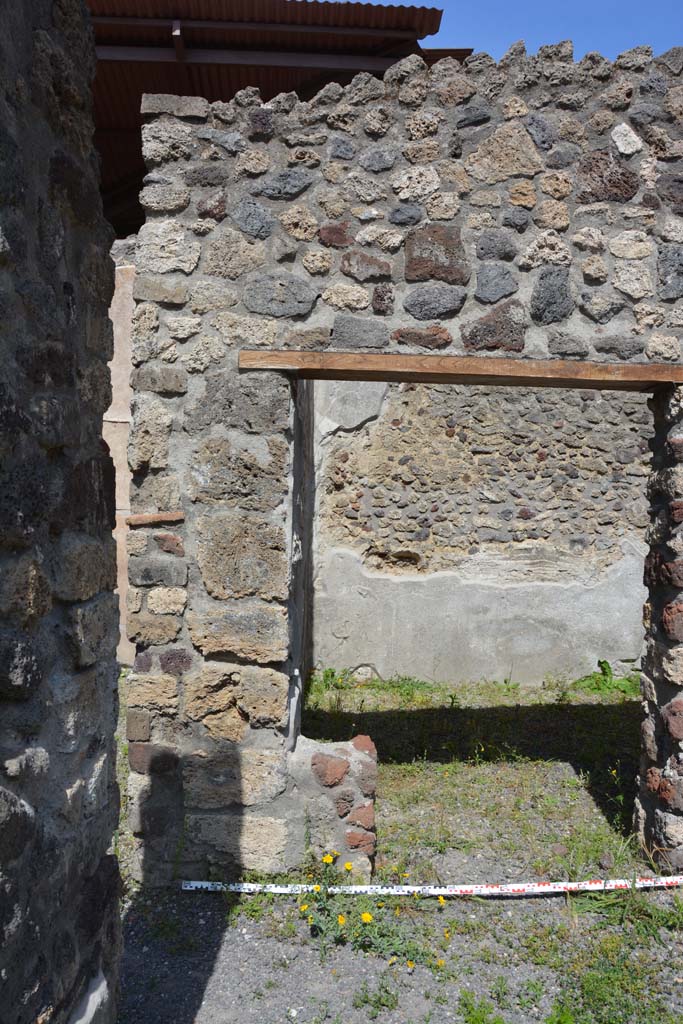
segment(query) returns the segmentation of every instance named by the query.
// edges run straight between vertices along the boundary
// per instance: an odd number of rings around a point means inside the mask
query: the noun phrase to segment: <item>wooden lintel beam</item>
[[[268,351],[244,349],[239,352],[238,366],[239,372],[262,371],[275,371],[287,373],[302,379],[403,382],[497,386],[538,387],[649,392],[671,385],[683,385],[683,366],[651,363],[628,364],[557,360],[518,359],[479,356],[409,355],[344,352]]]
[[[359,27],[287,24],[243,21],[182,19],[182,26],[188,30],[237,31],[271,32],[279,34],[300,36],[313,34],[320,35],[368,38],[404,40],[415,40],[422,37],[413,29],[382,29]],[[91,22],[96,27],[157,28],[168,28],[172,26],[173,19],[120,16],[91,16]]]
[[[266,67],[309,68],[352,72],[369,71],[384,71],[397,61],[395,57],[360,56],[355,54],[313,53],[296,52],[186,48],[183,63],[187,64],[232,65]],[[136,62],[151,63],[158,62],[175,63],[177,59],[175,48],[134,46],[98,45],[95,52],[99,62]]]
[[[168,511],[170,512],[143,513],[133,514],[127,517],[125,521],[128,526],[132,528],[141,527],[149,527],[171,523],[182,523],[185,519],[185,514],[181,511]]]

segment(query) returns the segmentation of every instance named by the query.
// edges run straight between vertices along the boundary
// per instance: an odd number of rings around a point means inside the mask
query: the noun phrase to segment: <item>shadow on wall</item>
[[[255,868],[275,836],[267,832],[268,819],[244,811],[276,797],[284,787],[283,749],[278,742],[274,749],[253,747],[245,754],[239,744],[216,738],[195,722],[181,726],[145,709],[160,699],[143,681],[132,698],[127,718],[128,756],[130,775],[127,822],[133,851],[132,873],[141,886],[124,905],[124,947],[119,1024],[193,1024],[200,1019],[208,987],[221,993],[221,1009],[229,1021],[234,978],[213,975],[228,922],[230,901],[220,893],[179,892],[181,880],[239,880],[241,856]],[[305,384],[295,389],[293,430],[295,435],[292,493],[292,570],[289,617],[292,664],[307,672],[311,661],[311,564],[309,524],[312,520],[312,389]],[[220,687],[203,692],[204,711],[221,717]],[[177,705],[177,686],[187,701],[187,680],[179,667],[168,707]],[[210,663],[216,670],[222,662],[216,657]],[[226,718],[235,712],[230,706]]]
[[[240,876],[228,852],[226,863],[219,868],[208,863],[200,851],[201,835],[193,830],[192,817],[185,814],[185,786],[188,780],[201,779],[209,770],[204,757],[193,755],[182,757],[168,747],[129,743],[129,761],[136,780],[144,780],[129,802],[129,827],[132,834],[145,837],[139,861],[133,870],[141,885],[123,904],[124,950],[121,971],[121,991],[118,1024],[196,1024],[228,922],[228,903],[223,894],[179,891],[182,880],[202,880],[213,877],[223,880]],[[211,841],[226,850],[240,850],[240,814],[232,814],[227,828],[225,815],[207,811],[202,817],[204,829],[207,821],[215,820],[216,832]],[[239,756],[235,756],[223,781],[224,797],[240,790]]]

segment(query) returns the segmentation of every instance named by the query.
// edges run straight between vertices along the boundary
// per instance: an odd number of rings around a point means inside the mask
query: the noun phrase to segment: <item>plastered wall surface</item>
[[[125,250],[125,243],[116,242],[112,250],[112,257],[116,264],[114,294],[109,312],[112,323],[114,339],[113,357],[109,364],[112,377],[112,401],[104,416],[103,433],[114,463],[116,480],[116,525],[114,533],[117,555],[117,589],[120,611],[120,635],[116,658],[122,666],[131,666],[134,660],[136,650],[126,634],[126,612],[128,593],[127,519],[130,514],[130,476],[127,454],[130,429],[132,392],[130,385],[131,361],[131,331],[134,306],[133,291],[135,268]]]
[[[360,830],[346,819],[371,804],[371,785],[356,791],[356,811],[334,795],[354,765],[326,765],[317,775],[305,743],[292,752],[288,697],[293,670],[306,661],[303,567],[310,566],[310,532],[301,529],[313,472],[301,427],[310,415],[310,394],[273,374],[237,377],[236,358],[241,347],[452,353],[620,361],[680,361],[683,328],[682,49],[655,58],[646,46],[630,50],[612,63],[594,53],[575,64],[570,44],[558,44],[529,57],[516,45],[498,64],[480,53],[461,66],[448,59],[428,69],[417,56],[399,62],[380,81],[361,74],[346,89],[331,84],[305,104],[290,94],[263,104],[253,88],[214,105],[193,97],[144,97],[143,149],[149,172],[142,195],[148,218],[137,239],[133,339],[133,422],[129,452],[133,513],[160,515],[131,536],[130,581],[135,604],[128,625],[138,651],[132,685],[132,787],[142,872],[169,877],[173,867],[223,871],[237,861],[274,870],[301,857],[311,821],[315,845],[331,835],[370,851],[374,839],[369,811]],[[511,518],[491,525],[495,500],[487,497],[468,536],[457,509],[422,526],[418,554],[435,565],[458,562],[465,542],[507,558],[517,530],[524,544],[554,546],[570,589],[587,569],[572,569],[571,544],[576,529],[559,515],[552,527],[523,497],[508,503]],[[622,533],[643,528],[640,509],[619,509],[619,480],[597,503],[604,531],[590,523],[590,494],[579,496],[586,552],[605,582],[624,565]],[[559,427],[551,430],[553,472],[567,476],[567,495],[577,486],[561,464],[580,470],[585,450],[560,451]],[[624,436],[625,474],[642,467],[641,425]],[[609,445],[625,426],[606,413],[597,427]],[[477,456],[472,428],[453,459]],[[328,511],[335,531],[359,509]],[[607,609],[598,594],[578,617]],[[379,550],[398,539],[376,527]],[[369,555],[358,548],[355,567],[365,572]],[[360,496],[376,521],[377,498]],[[169,512],[181,517],[172,531],[162,526]],[[306,772],[292,769],[296,757],[308,757]],[[258,836],[270,836],[266,863]],[[649,643],[659,642],[659,620]]]
[[[371,666],[384,678],[398,672],[455,682],[487,677],[536,684],[549,676],[575,678],[595,669],[598,659],[636,663],[642,649],[643,562],[648,511],[645,489],[650,459],[651,416],[644,396],[542,390],[407,386],[318,381],[315,385],[316,468],[314,662],[339,667]]]
[[[0,549],[0,1018],[4,1024],[114,1021],[120,939],[117,862],[111,846],[119,808],[115,771],[114,732],[117,714],[117,602],[113,592],[116,580],[113,464],[102,439],[102,416],[110,401],[111,325],[106,315],[113,289],[113,267],[108,255],[112,235],[102,216],[92,132],[90,85],[95,62],[84,4],[75,0],[34,0],[30,3],[3,4],[0,44],[0,334],[2,341],[0,440],[1,452]]]

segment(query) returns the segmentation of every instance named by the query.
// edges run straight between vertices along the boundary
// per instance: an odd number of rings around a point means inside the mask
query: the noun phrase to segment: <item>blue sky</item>
[[[611,60],[624,50],[639,44],[650,44],[658,54],[675,45],[683,45],[683,0],[587,0],[523,0],[515,3],[510,0],[414,0],[415,6],[431,6],[444,10],[440,34],[424,39],[423,46],[472,46],[477,51],[484,50],[498,60],[513,42],[524,38],[528,52],[533,53],[541,45],[569,38],[574,41],[575,57],[579,58],[588,51],[596,49]],[[387,6],[385,0],[370,0]],[[411,4],[395,3],[397,7]]]

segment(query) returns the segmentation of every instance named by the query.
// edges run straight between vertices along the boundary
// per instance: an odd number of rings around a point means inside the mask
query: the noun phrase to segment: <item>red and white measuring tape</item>
[[[326,891],[333,894],[385,896],[468,897],[513,897],[555,895],[570,893],[654,889],[670,889],[683,887],[683,875],[638,877],[632,879],[591,879],[582,881],[532,882],[497,884],[425,885],[330,885]],[[217,892],[291,894],[313,893],[320,890],[313,884],[241,883],[227,883],[207,881],[183,881],[180,886],[184,892],[201,890]]]

